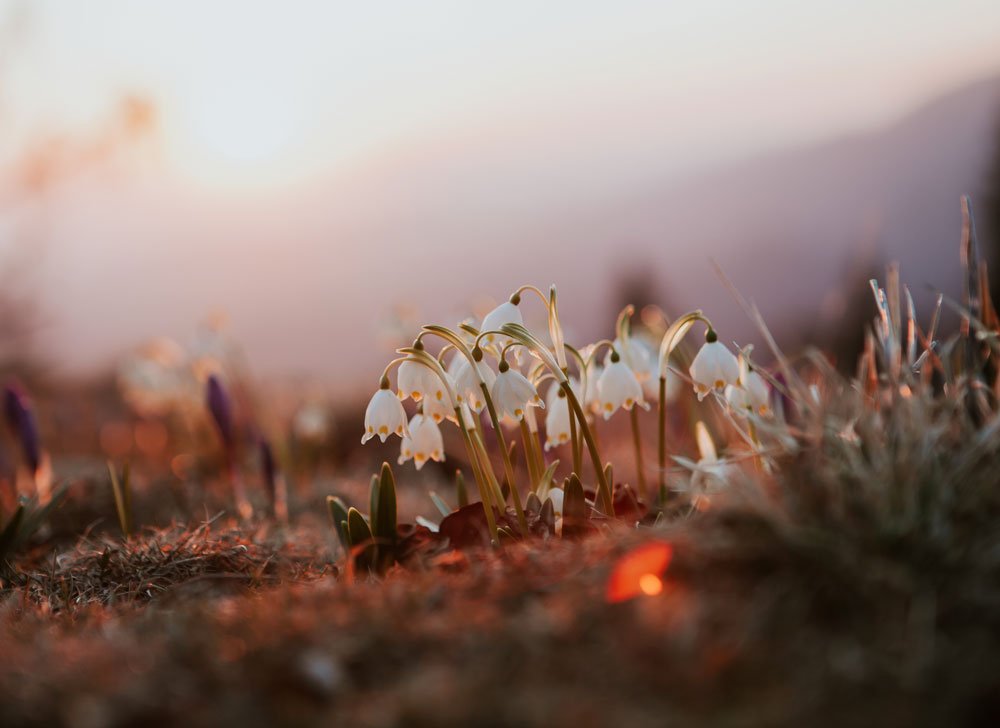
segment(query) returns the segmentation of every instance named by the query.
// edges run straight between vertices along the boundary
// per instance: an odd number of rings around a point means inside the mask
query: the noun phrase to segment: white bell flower
[[[565,396],[558,396],[559,385],[553,385],[549,392],[556,390],[556,395],[551,398],[547,411],[545,423],[546,437],[544,448],[547,451],[555,447],[566,444],[570,441],[570,408],[569,403]]]
[[[421,414],[416,414],[409,422],[409,435],[403,435],[398,463],[402,464],[413,458],[417,471],[429,460],[440,462],[444,460],[443,441],[441,432],[437,424],[431,417]]]
[[[422,402],[422,410],[423,414],[431,418],[434,422],[439,423],[446,419],[455,419],[454,406],[448,393],[445,391],[440,399],[435,396],[425,397]]]
[[[491,390],[497,376],[485,361],[477,361],[475,370],[468,359],[463,356],[462,361],[455,370],[455,387],[459,397],[466,404],[476,413],[480,413],[486,406],[485,399],[481,386],[481,382],[485,382],[487,390]]]
[[[695,357],[689,369],[690,375],[700,401],[712,390],[723,392],[726,386],[738,382],[740,370],[738,360],[727,347],[718,340],[714,331],[710,330],[706,335],[706,341]]]
[[[406,360],[400,364],[397,371],[397,394],[400,400],[404,400],[409,397],[415,402],[420,402],[422,398],[432,396],[442,399],[444,395],[444,387],[438,376],[426,366],[415,361]]]
[[[609,363],[599,377],[597,386],[600,409],[606,421],[620,408],[631,410],[634,405],[645,407],[642,388],[631,369],[614,352]]]
[[[515,303],[508,301],[496,307],[484,317],[480,331],[485,332],[498,331],[504,324],[513,323],[523,325],[523,319],[519,308]],[[510,341],[509,337],[492,333],[485,333],[483,340],[488,346],[500,349]]]
[[[367,407],[365,415],[365,432],[361,440],[363,444],[377,435],[383,443],[392,434],[403,436],[408,434],[406,413],[400,401],[388,387],[388,383],[384,381],[385,387],[378,390],[372,397]]]
[[[496,377],[491,392],[493,402],[499,416],[508,415],[518,421],[522,420],[528,407],[545,407],[536,389],[526,377],[502,361],[500,365],[500,372]]]

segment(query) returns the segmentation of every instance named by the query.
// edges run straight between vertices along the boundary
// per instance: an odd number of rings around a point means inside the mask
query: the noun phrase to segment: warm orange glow
[[[648,596],[654,596],[662,592],[663,584],[660,577],[652,573],[648,573],[641,576],[639,580],[639,587],[642,592]]]
[[[616,563],[608,582],[606,598],[610,602],[619,602],[628,600],[641,595],[655,596],[661,593],[664,587],[662,577],[670,562],[672,555],[672,548],[669,544],[661,542],[652,542],[639,547],[625,555]]]

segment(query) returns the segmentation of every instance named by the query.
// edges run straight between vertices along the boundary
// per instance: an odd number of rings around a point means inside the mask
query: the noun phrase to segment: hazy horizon
[[[811,8],[780,0],[752,8],[731,1],[677,8],[642,2],[613,10],[593,4],[556,4],[498,12],[458,3],[382,8],[230,3],[142,5],[106,0],[88,4],[31,2],[13,42],[0,51],[0,162],[15,172],[22,152],[52,135],[87,138],[100,130],[125,94],[150,103],[156,124],[150,137],[103,162],[71,174],[36,198],[9,193],[12,174],[0,173],[0,252],[28,245],[40,250],[32,281],[48,320],[40,341],[61,372],[91,371],[145,339],[165,334],[183,341],[212,313],[224,309],[253,366],[264,374],[302,372],[351,387],[385,352],[379,348],[379,329],[397,305],[412,304],[433,319],[462,315],[485,296],[500,299],[519,283],[559,284],[572,325],[588,328],[614,301],[616,277],[643,269],[652,250],[692,261],[684,240],[662,240],[671,223],[627,217],[634,199],[656,198],[673,186],[780,152],[876,135],[943,94],[1000,74],[1000,6],[983,2],[905,4],[892,0]],[[712,279],[708,256],[735,244],[722,228],[689,278]],[[592,240],[582,240],[576,226],[595,217]],[[747,231],[743,247],[759,245],[766,228]],[[0,1],[0,25],[17,4]],[[720,285],[715,298],[732,309]]]

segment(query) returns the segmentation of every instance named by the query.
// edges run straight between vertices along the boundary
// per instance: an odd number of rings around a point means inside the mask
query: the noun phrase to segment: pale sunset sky
[[[23,243],[24,231],[42,231],[46,243],[37,282],[49,313],[48,348],[63,355],[69,346],[81,367],[96,366],[148,336],[167,334],[183,338],[207,312],[230,309],[234,329],[264,370],[322,371],[329,352],[290,339],[342,338],[359,329],[365,360],[382,358],[372,333],[395,304],[411,300],[434,313],[457,312],[485,291],[473,259],[487,260],[502,239],[544,235],[539,221],[549,214],[573,215],[599,201],[735,160],[882,127],[941,93],[1000,72],[1000,2],[985,0],[610,2],[252,2],[248,0],[0,0],[0,252]],[[157,129],[152,148],[104,173],[87,172],[50,193],[43,209],[9,195],[11,164],[46,134],[93,134],[124,94],[139,94],[156,108]],[[554,252],[537,266],[485,280],[489,297],[502,298],[521,281],[546,285],[562,275]],[[420,290],[448,288],[448,274],[461,275],[454,300],[421,299]],[[107,282],[123,282],[133,301],[124,316]],[[273,332],[287,356],[276,354],[262,330]],[[580,293],[594,289],[593,281],[564,284]]]

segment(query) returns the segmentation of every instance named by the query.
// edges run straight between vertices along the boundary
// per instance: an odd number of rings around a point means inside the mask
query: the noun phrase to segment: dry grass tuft
[[[285,541],[260,539],[231,525],[221,530],[214,529],[211,522],[193,528],[175,526],[164,529],[150,529],[130,540],[124,541],[107,536],[96,539],[83,539],[70,551],[49,557],[47,562],[23,566],[14,584],[22,587],[22,599],[55,611],[90,605],[128,605],[200,590],[220,591],[271,586],[283,580],[306,581],[321,577],[335,567],[321,558],[327,549],[297,546]]]

